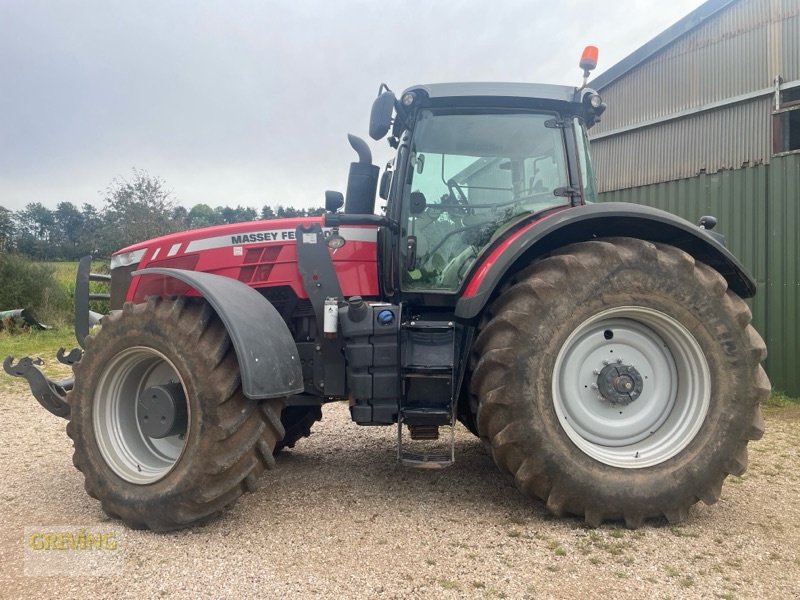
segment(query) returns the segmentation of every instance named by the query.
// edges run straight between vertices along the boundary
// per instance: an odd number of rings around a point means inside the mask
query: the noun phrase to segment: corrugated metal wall
[[[769,157],[772,146],[770,120],[771,116],[771,97],[765,97],[749,102],[665,123],[657,126],[635,130],[608,138],[591,140],[599,188],[602,191],[645,185],[649,183],[695,176],[704,169],[711,173],[720,169],[737,169],[746,164],[754,165],[766,161],[763,157]],[[710,169],[704,165],[714,165]]]
[[[772,384],[778,389],[784,389],[793,396],[800,397],[800,154],[775,157],[769,167],[768,191],[768,263],[766,296],[767,326],[767,342],[770,355],[768,366],[775,380]]]
[[[800,79],[800,6],[797,0],[785,0],[781,1],[780,16],[782,24],[781,31],[781,58],[783,69],[782,75],[786,81],[792,81]]]
[[[605,191],[694,176],[700,173],[770,162],[772,149],[770,119],[772,97],[769,93],[775,75],[781,75],[785,83],[800,80],[800,0],[740,0],[721,11],[664,49],[600,90],[609,107],[601,122],[591,130],[599,189]],[[721,106],[665,122],[647,123],[734,99],[739,103]],[[746,98],[757,92],[763,93],[760,97]]]
[[[609,107],[600,124],[592,130],[592,134],[600,134],[620,127],[638,123],[719,101],[771,86],[773,77],[779,72],[770,67],[770,0],[742,0],[727,8],[602,90],[602,94]]]
[[[704,214],[716,215],[719,219],[717,230],[726,235],[729,247],[757,280],[758,294],[750,303],[753,310],[755,325],[767,342],[769,351],[767,369],[774,387],[795,396],[800,396],[800,279],[800,155],[773,157],[772,164],[702,175],[692,178],[603,193],[600,200],[634,202],[666,210],[695,222]]]

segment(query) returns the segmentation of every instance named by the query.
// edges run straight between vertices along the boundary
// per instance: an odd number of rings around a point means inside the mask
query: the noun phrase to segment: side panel
[[[178,280],[197,291],[210,303],[222,320],[232,340],[239,362],[243,390],[246,396],[253,399],[273,398],[301,393],[304,389],[299,353],[289,331],[277,310],[255,290],[232,279],[210,274],[177,269],[151,268],[134,272],[133,276],[164,276]]]
[[[602,237],[625,236],[672,244],[718,270],[727,280],[730,287],[743,298],[751,297],[755,292],[755,282],[731,253],[708,234],[685,220],[660,210],[624,203],[605,203],[578,207],[559,212],[519,229],[488,253],[472,273],[456,306],[456,316],[465,319],[474,318],[480,313],[497,287],[514,271],[539,256],[567,244]]]

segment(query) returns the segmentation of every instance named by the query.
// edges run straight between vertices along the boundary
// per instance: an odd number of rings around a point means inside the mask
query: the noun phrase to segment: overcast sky
[[[412,84],[446,81],[527,81],[576,85],[581,79],[577,63],[584,44],[600,46],[599,74],[703,3],[698,0],[677,0],[655,3],[650,0],[544,0],[358,1],[273,2],[221,1],[0,0],[0,206],[16,210],[33,201],[53,208],[61,201],[102,205],[102,192],[114,178],[128,176],[133,166],[163,178],[181,204],[320,207],[325,189],[344,190],[347,168],[354,156],[345,139],[348,131],[367,139],[368,111],[382,81],[398,92]],[[380,166],[391,156],[386,143],[369,141]]]

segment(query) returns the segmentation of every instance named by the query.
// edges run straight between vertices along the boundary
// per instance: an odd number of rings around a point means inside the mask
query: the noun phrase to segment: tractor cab
[[[414,86],[404,91],[399,99],[383,84],[374,103],[370,121],[370,136],[377,140],[384,138],[398,151],[391,170],[384,172],[378,193],[387,201],[385,223],[389,226],[382,245],[383,283],[387,295],[412,300],[418,296],[426,306],[432,293],[443,298],[438,303],[453,307],[475,267],[499,239],[520,225],[554,211],[595,201],[595,189],[586,133],[606,108],[597,94],[588,88],[518,83],[455,83]],[[361,162],[352,164],[344,215],[329,215],[330,222],[357,223],[363,215],[372,218],[378,169],[372,165],[372,183],[359,186],[368,167],[360,150]]]

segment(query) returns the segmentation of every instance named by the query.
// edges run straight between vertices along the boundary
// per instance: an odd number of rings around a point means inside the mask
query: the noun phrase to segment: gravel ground
[[[744,477],[729,479],[716,506],[695,505],[687,521],[678,528],[659,521],[632,532],[611,524],[588,530],[579,519],[552,519],[541,504],[527,501],[496,468],[477,439],[462,428],[457,434],[457,465],[440,472],[411,470],[394,463],[394,428],[361,428],[351,423],[344,404],[328,405],[312,436],[281,456],[277,471],[266,475],[258,493],[245,495],[225,516],[205,526],[169,535],[129,530],[103,516],[99,503],[84,494],[82,476],[71,466],[71,444],[64,431],[64,422],[38,408],[21,386],[6,386],[0,393],[0,507],[0,597],[117,597],[122,598],[205,597],[444,598],[800,598],[800,515],[798,457],[800,442],[800,409],[771,410],[767,415],[767,435],[751,447],[750,469]],[[116,530],[122,565],[116,576],[33,577],[24,575],[25,528],[67,526]]]

